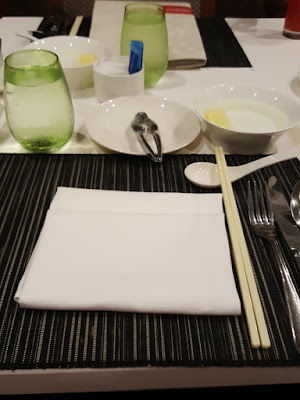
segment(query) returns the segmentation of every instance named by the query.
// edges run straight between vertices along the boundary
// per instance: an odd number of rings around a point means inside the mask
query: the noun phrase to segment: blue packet
[[[142,41],[131,40],[130,48],[130,52],[129,69],[128,68],[129,74],[131,74],[136,73],[142,69],[143,52],[144,46]]]

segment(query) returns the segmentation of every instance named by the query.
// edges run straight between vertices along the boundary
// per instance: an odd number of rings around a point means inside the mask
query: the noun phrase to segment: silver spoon
[[[292,193],[290,205],[291,213],[296,224],[300,227],[300,179],[296,184],[293,190],[293,193]]]
[[[217,165],[213,163],[205,162],[197,162],[191,164],[186,167],[184,172],[187,179],[191,181],[195,185],[208,188],[212,188],[220,186],[220,180]],[[228,167],[228,172],[231,183],[257,170],[268,166],[274,164],[278,162],[288,160],[297,157],[297,154],[294,152],[289,152],[287,153],[281,153],[264,157],[260,159],[240,166]]]

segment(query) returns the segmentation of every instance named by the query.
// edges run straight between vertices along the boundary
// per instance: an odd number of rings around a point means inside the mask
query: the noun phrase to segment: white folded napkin
[[[43,228],[32,256],[15,295],[15,299],[21,307],[28,308],[60,310],[102,310],[131,312],[224,315],[238,315],[242,311],[233,275],[229,248],[222,207],[222,194],[153,193],[110,191],[66,188],[59,188],[48,211]]]
[[[169,51],[169,60],[168,69],[183,69],[198,68],[206,65],[207,59],[204,47],[192,9],[191,4],[184,2],[170,2],[165,2],[159,4],[165,6],[166,26],[167,24]],[[108,56],[120,55],[120,43],[125,5],[131,1],[108,1],[98,0],[94,4],[91,27],[89,36],[104,43]]]

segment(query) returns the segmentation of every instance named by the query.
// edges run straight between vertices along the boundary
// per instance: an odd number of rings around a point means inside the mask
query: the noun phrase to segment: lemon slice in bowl
[[[232,127],[232,125],[229,118],[224,110],[225,109],[219,108],[214,108],[216,109],[212,109],[206,110],[205,114],[205,118],[209,121],[215,124],[224,128],[231,129]]]
[[[79,57],[79,64],[81,65],[85,65],[90,64],[99,59],[98,58],[98,57],[92,54],[81,54]]]

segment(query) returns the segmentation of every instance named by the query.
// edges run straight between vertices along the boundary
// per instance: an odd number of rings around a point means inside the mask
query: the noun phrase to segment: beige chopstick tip
[[[83,19],[83,16],[77,16],[75,19],[75,20],[69,33],[70,36],[76,36],[77,34]]]
[[[220,177],[224,203],[233,250],[234,259],[240,285],[241,293],[249,331],[252,347],[256,347],[269,348],[271,345],[266,325],[260,300],[255,281],[252,267],[237,207],[234,194],[228,172],[225,156],[222,147],[215,147],[215,153]]]

